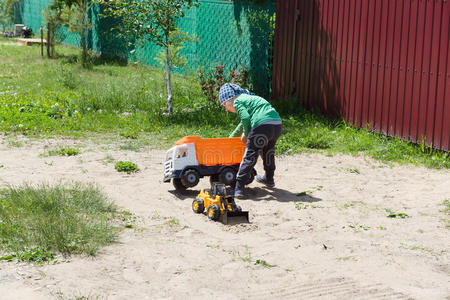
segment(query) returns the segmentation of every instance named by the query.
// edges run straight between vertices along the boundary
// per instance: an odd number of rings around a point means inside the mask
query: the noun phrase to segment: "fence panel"
[[[277,14],[284,17],[282,22],[277,22],[274,49],[274,61],[284,60],[282,64],[273,64],[273,98],[297,97],[299,104],[309,109],[317,108],[328,115],[344,119],[358,127],[368,127],[379,132],[420,143],[424,140],[428,145],[448,151],[450,147],[450,99],[449,35],[450,3],[446,0],[284,0],[277,3]],[[288,49],[295,49],[293,58],[286,56]],[[292,38],[286,35],[292,28],[296,29]],[[295,15],[301,16],[297,22]]]

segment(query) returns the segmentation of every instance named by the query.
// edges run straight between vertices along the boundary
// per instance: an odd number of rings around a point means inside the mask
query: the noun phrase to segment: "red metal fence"
[[[449,52],[450,36],[450,0],[278,0],[273,65],[273,98],[296,97],[300,104],[310,109],[315,108],[330,116],[342,117],[350,123],[360,127],[370,126],[373,130],[415,142],[425,141],[433,147],[449,151],[450,147],[450,64]]]

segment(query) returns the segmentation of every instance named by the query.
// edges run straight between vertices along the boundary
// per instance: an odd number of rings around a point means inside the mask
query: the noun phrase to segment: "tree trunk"
[[[49,58],[51,57],[50,52],[50,39],[51,25],[49,22],[47,25],[47,43],[46,47],[47,51],[47,57]]]
[[[168,34],[166,34],[166,43],[165,47],[166,57],[166,71],[167,79],[168,97],[167,99],[169,114],[171,114],[173,110],[172,101],[172,95],[171,78],[170,69],[169,50],[169,45]]]
[[[86,36],[86,30],[83,28],[82,27],[81,34],[81,38],[82,56],[82,66],[85,67],[87,66],[87,61],[86,63],[87,57],[87,53]]]
[[[86,68],[87,66],[87,33],[88,13],[87,0],[82,0],[84,1],[81,1],[80,13],[82,14],[78,17],[80,17],[81,25],[80,35],[81,39],[82,57],[82,66]]]

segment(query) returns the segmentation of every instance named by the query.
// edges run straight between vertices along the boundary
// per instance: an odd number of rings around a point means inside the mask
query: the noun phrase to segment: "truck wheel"
[[[192,208],[194,212],[200,214],[198,213],[203,213],[204,209],[204,201],[202,199],[198,199],[193,200],[192,204]]]
[[[253,169],[250,173],[250,174],[246,183],[246,185],[247,185],[253,182],[255,178],[257,173],[255,169]]]
[[[200,177],[198,172],[197,171],[193,169],[189,169],[189,170],[184,171],[181,177],[181,181],[184,186],[189,187],[193,187],[197,185]]]
[[[180,178],[175,178],[171,181],[173,181],[173,185],[177,191],[184,191],[188,188],[185,186],[184,186]]]
[[[220,213],[220,209],[218,205],[214,204],[210,205],[208,208],[207,214],[208,212],[208,218],[215,221],[219,219]]]
[[[212,175],[210,177],[210,183],[211,187],[213,186],[213,182],[219,182],[220,180],[219,181],[219,176],[216,174]]]
[[[228,167],[222,170],[219,175],[219,181],[224,184],[227,185],[231,185],[235,184],[236,179],[236,175],[237,173],[235,169]]]

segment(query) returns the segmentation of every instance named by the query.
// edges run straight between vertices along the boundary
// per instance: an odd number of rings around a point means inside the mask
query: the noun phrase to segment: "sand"
[[[242,208],[249,211],[251,223],[228,226],[208,220],[206,216],[194,214],[191,209],[191,202],[200,189],[208,187],[210,181],[204,177],[199,185],[184,194],[175,193],[172,184],[162,183],[162,165],[166,151],[144,149],[138,152],[119,150],[118,144],[104,144],[89,140],[23,140],[20,144],[0,135],[0,186],[75,181],[96,183],[119,207],[134,214],[136,221],[133,228],[125,229],[115,243],[104,248],[94,257],[74,256],[56,263],[40,265],[12,262],[0,262],[0,299],[134,299],[450,299],[450,252],[449,215],[442,211],[444,199],[450,199],[450,171],[429,169],[409,165],[385,164],[366,158],[343,155],[304,154],[277,158],[276,189],[270,190],[255,182],[246,189],[247,199],[237,201]],[[80,147],[82,154],[73,157],[41,156],[47,151],[62,145]],[[129,175],[117,172],[111,159],[133,161],[142,169],[139,173]],[[408,214],[409,218],[402,219],[388,218],[385,209]],[[262,166],[259,161],[255,169],[262,174]]]

